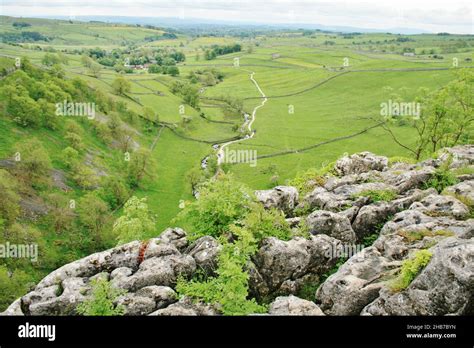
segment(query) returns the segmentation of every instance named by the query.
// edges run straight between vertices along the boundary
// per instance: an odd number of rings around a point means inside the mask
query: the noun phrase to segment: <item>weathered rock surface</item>
[[[406,289],[398,293],[394,293],[387,289],[383,289],[378,298],[363,309],[362,314],[375,315],[474,315],[474,299],[473,295],[474,283],[474,241],[470,239],[449,238],[440,242],[433,250],[433,257],[428,265]]]
[[[282,297],[277,297],[274,302],[270,303],[269,314],[272,315],[284,315],[307,316],[323,316],[324,314],[320,308],[313,302],[302,299],[292,295],[288,296]]]
[[[211,316],[219,314],[217,310],[211,306],[207,304],[199,303],[194,303],[190,298],[184,298],[179,301],[165,308],[156,311],[150,314],[152,316]]]
[[[474,221],[473,217],[474,181],[470,174],[458,176],[459,183],[447,188],[440,195],[435,189],[426,187],[435,170],[445,163],[450,163],[451,169],[474,165],[474,146],[470,145],[442,150],[440,157],[415,164],[399,163],[389,166],[387,158],[366,152],[341,158],[333,168],[340,176],[327,176],[300,201],[297,189],[289,186],[279,186],[270,190],[255,191],[256,196],[265,208],[275,208],[283,211],[295,237],[285,242],[274,237],[263,239],[246,267],[249,277],[249,295],[260,300],[271,300],[269,315],[472,315],[474,292]],[[189,244],[185,231],[179,228],[168,228],[158,237],[145,242],[136,241],[92,255],[63,266],[42,279],[32,291],[13,302],[3,315],[77,315],[76,307],[91,295],[91,280],[101,278],[109,280],[111,285],[127,291],[115,301],[124,306],[126,315],[220,315],[219,305],[199,303],[189,298],[179,298],[174,289],[179,275],[189,278],[198,273],[213,276],[222,246],[213,237],[205,236]],[[405,289],[394,292],[390,284],[399,274],[402,264],[421,250],[429,250],[432,254],[431,260]],[[313,302],[294,297],[307,287],[318,288]],[[361,194],[388,190],[394,193],[394,198]],[[307,232],[311,235],[307,239],[300,236]]]
[[[318,210],[310,214],[307,218],[307,223],[310,233],[314,235],[321,234],[325,234],[337,239],[344,243],[355,243],[356,240],[356,236],[351,226],[350,220],[346,216],[328,211]]]
[[[217,268],[217,259],[218,255],[222,248],[222,246],[212,237],[208,236],[204,236],[195,241],[186,251],[187,254],[193,257],[196,263],[197,267],[201,269],[210,274]]]
[[[258,295],[263,296],[273,293],[284,294],[293,294],[297,292],[306,280],[317,281],[320,276],[335,266],[338,260],[338,253],[341,253],[342,246],[340,241],[334,238],[321,234],[322,235],[312,236],[309,240],[304,238],[298,237],[288,241],[282,241],[273,237],[265,239],[263,244],[253,259],[255,267],[250,273],[250,286]]]
[[[291,213],[296,206],[298,202],[299,195],[297,189],[293,187],[289,186],[278,186],[273,189],[269,190],[259,190],[254,192],[258,200],[263,204],[265,208],[277,208],[283,211],[287,215]]]
[[[361,153],[350,155],[352,156],[345,156],[337,161],[335,167],[336,172],[341,176],[351,174],[356,174],[366,172],[370,170],[376,170],[381,171],[387,168],[388,164],[388,158],[381,156],[377,156],[369,152],[361,152]]]

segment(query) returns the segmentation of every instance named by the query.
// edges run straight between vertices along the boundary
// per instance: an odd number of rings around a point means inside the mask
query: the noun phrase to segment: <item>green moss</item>
[[[395,191],[391,190],[366,190],[352,196],[353,199],[356,199],[360,197],[369,197],[372,202],[386,201],[390,201],[396,198],[397,197],[397,193]]]
[[[413,257],[404,261],[402,264],[399,275],[389,284],[389,287],[392,291],[397,292],[406,289],[421,271],[429,262],[431,260],[432,254],[429,250],[420,250],[415,253]]]
[[[430,237],[443,236],[447,237],[455,235],[454,234],[454,232],[447,230],[442,230],[432,231],[425,229],[424,230],[414,231],[399,231],[398,234],[403,237],[408,241],[411,243],[412,242],[421,240],[425,237]]]
[[[388,163],[390,167],[396,163],[415,164],[416,162],[416,160],[415,159],[401,156],[393,156],[388,159]]]
[[[453,169],[452,168],[452,173],[457,176],[464,175],[470,175],[474,174],[474,166],[465,166]]]

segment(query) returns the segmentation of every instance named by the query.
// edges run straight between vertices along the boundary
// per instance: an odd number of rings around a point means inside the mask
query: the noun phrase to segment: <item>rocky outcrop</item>
[[[376,170],[381,171],[387,168],[388,164],[388,158],[381,156],[377,156],[369,152],[364,152],[356,154],[349,156],[345,156],[337,161],[334,168],[337,173],[342,176],[350,174],[356,174],[366,172],[370,170]]]
[[[446,188],[441,194],[426,185],[440,166],[448,162],[452,168],[474,165],[474,147],[469,145],[440,151],[440,157],[415,164],[399,163],[389,165],[389,159],[366,152],[341,158],[333,167],[338,176],[329,175],[299,201],[297,188],[286,186],[255,192],[256,197],[266,209],[274,208],[283,211],[295,237],[285,242],[272,236],[261,241],[246,267],[249,278],[249,296],[269,304],[269,315],[474,315],[474,218],[474,179],[458,174],[459,183]],[[59,268],[40,281],[33,290],[13,303],[2,315],[77,315],[77,306],[91,295],[91,281],[99,278],[108,279],[111,285],[124,291],[115,303],[124,307],[126,315],[220,315],[219,304],[201,303],[186,297],[180,298],[174,290],[178,277],[214,276],[222,246],[215,238],[207,235],[189,243],[185,231],[179,228],[168,228],[158,237],[145,242],[136,241],[92,255]],[[392,287],[404,264],[418,255],[419,251],[428,251],[431,257],[426,266],[413,275],[413,280],[401,288]],[[314,303],[307,295],[309,289],[314,289]]]
[[[290,215],[293,210],[296,206],[298,202],[299,195],[297,189],[293,187],[289,186],[278,186],[273,189],[269,190],[263,190],[255,191],[256,198],[263,204],[265,208],[276,208],[282,210],[286,215]]]
[[[394,293],[385,288],[380,292],[380,296],[362,310],[362,314],[370,315],[474,315],[474,299],[473,295],[474,283],[474,241],[470,239],[449,238],[440,242],[433,250],[433,256],[429,264],[417,278],[404,290],[398,293]]]
[[[272,237],[265,240],[253,259],[254,266],[250,268],[250,278],[249,282],[255,296],[261,298],[271,294],[296,294],[304,284],[308,282],[319,282],[320,276],[335,266],[338,260],[338,256],[341,252],[341,241],[323,234],[321,235],[313,236],[308,239],[297,237],[289,241],[282,241]]]
[[[309,229],[309,232],[314,235],[319,234],[324,234],[335,238],[345,243],[356,243],[356,236],[352,228],[349,218],[343,215],[329,211],[317,210],[312,213],[308,216],[306,221]]]

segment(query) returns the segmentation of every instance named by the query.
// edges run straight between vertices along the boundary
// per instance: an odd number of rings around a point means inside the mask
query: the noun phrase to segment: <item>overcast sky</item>
[[[394,28],[409,28],[437,32],[466,33],[474,34],[473,0],[324,0],[165,0],[81,0],[0,0],[0,14],[5,15],[30,17],[41,16],[79,16],[90,15],[192,18],[228,20],[237,21],[237,20],[262,23],[306,23],[336,26],[352,26],[362,28],[387,29]]]

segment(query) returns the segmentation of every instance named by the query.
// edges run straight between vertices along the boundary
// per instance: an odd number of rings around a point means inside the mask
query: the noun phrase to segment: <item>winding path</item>
[[[246,120],[242,127],[247,126],[247,130],[251,133],[242,139],[239,139],[227,142],[221,145],[217,153],[217,162],[219,166],[223,163],[224,159],[224,148],[232,144],[244,141],[251,138],[255,135],[255,131],[252,131],[252,125],[255,120],[257,111],[260,108],[264,106],[268,99],[262,90],[257,82],[254,78],[255,72],[251,72],[250,76],[250,80],[254,83],[257,89],[262,96],[258,98],[263,98],[262,102],[253,109],[252,114],[250,120]]]

